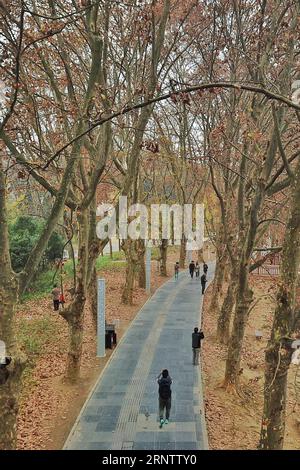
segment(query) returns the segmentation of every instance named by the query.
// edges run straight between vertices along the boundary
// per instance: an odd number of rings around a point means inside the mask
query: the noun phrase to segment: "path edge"
[[[201,372],[200,377],[198,381],[199,385],[200,404],[201,412],[201,424],[203,439],[203,443],[204,449],[202,450],[209,450],[209,444],[207,428],[206,421],[205,405],[204,394],[204,377],[202,365],[202,351],[201,349],[200,364],[200,368]],[[203,303],[203,299],[202,297],[200,308],[200,325],[202,325]],[[210,285],[214,278],[214,275],[209,281],[206,288]],[[213,264],[213,271],[214,273],[215,263],[209,263],[209,265]]]

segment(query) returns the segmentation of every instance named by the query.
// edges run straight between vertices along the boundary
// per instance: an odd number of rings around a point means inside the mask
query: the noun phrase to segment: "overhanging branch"
[[[115,118],[135,110],[144,108],[173,97],[202,90],[217,88],[231,89],[235,89],[238,91],[247,91],[261,94],[270,99],[280,102],[297,111],[300,111],[300,106],[286,97],[266,89],[258,85],[252,84],[235,83],[225,82],[215,82],[211,83],[205,83],[184,88],[180,90],[172,91],[168,93],[137,104],[127,106],[120,110],[110,114],[96,121],[83,132],[75,137],[59,149],[48,161],[43,168],[44,170],[65,150],[76,141],[80,139],[96,128],[109,121]]]

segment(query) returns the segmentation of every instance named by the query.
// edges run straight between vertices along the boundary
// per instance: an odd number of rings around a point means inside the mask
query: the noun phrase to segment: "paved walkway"
[[[154,450],[194,450],[207,448],[206,430],[203,409],[200,367],[192,365],[191,335],[194,327],[200,323],[200,312],[202,305],[201,285],[199,279],[191,279],[186,270],[180,274],[178,280],[171,279],[163,285],[143,307],[123,338],[108,364],[81,412],[65,445],[65,449],[126,450],[137,449]],[[155,379],[163,367],[167,368],[173,380],[172,391],[172,406],[169,424],[159,430],[158,409],[158,386]]]

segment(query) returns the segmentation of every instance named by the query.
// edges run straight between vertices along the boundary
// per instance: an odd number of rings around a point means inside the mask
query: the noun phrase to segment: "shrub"
[[[10,251],[13,269],[17,272],[19,272],[24,268],[30,253],[36,244],[44,226],[44,222],[41,221],[34,217],[28,216],[19,216],[14,223],[11,224],[9,229],[10,243]],[[61,256],[64,244],[64,239],[59,233],[53,232],[48,243],[48,245],[44,255],[45,262],[50,262]]]

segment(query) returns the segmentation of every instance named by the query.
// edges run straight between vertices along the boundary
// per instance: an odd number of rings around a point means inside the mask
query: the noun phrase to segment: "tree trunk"
[[[227,270],[225,265],[224,269],[223,284],[227,285],[230,281],[230,272],[228,268]]]
[[[146,251],[145,244],[144,240],[138,240],[137,244],[138,246],[139,267],[139,272],[138,270],[139,276],[139,287],[145,289],[146,287],[146,276],[145,257],[145,253]]]
[[[224,301],[218,318],[217,333],[218,340],[223,344],[228,344],[229,339],[230,335],[230,321],[234,306],[235,302],[237,285],[237,275],[236,268],[232,266],[230,275],[230,279]]]
[[[125,253],[127,263],[126,268],[126,275],[125,284],[123,288],[122,297],[122,302],[125,304],[133,305],[133,296],[134,280],[135,276],[136,268],[138,261],[135,243],[135,241],[129,238],[122,243],[122,247]]]
[[[11,358],[11,362],[6,366],[1,365],[0,374],[0,450],[10,450],[16,448],[16,429],[19,393],[21,382],[22,373],[25,365],[25,358],[19,351],[15,340],[14,325],[14,309],[18,299],[18,293],[19,287],[17,279],[12,269],[9,248],[8,224],[6,206],[6,183],[1,160],[0,162],[0,263],[1,267],[0,272],[0,340],[4,342],[6,350],[6,356]]]
[[[265,355],[265,374],[264,397],[264,405],[260,439],[260,448],[266,450],[282,450],[283,446],[285,429],[285,416],[287,388],[287,378],[292,352],[280,347],[279,341],[270,340]]]
[[[96,267],[94,267],[92,271],[91,277],[88,289],[88,296],[90,304],[90,306],[92,314],[93,323],[95,331],[96,333],[97,331],[97,306],[98,308],[97,301],[98,303],[97,296],[97,274]]]
[[[226,363],[224,386],[235,390],[238,386],[239,378],[241,371],[240,366],[242,347],[249,308],[253,300],[253,293],[249,287],[248,276],[249,278],[249,267],[254,245],[258,224],[258,215],[264,199],[265,193],[265,181],[263,177],[258,179],[256,192],[254,196],[249,214],[248,225],[247,229],[240,229],[238,243],[238,257],[239,261],[238,274],[238,281],[236,293],[236,305],[232,330],[228,350],[228,355]],[[273,151],[273,144],[270,148],[271,155],[275,154]]]
[[[88,247],[88,261],[87,276],[88,296],[92,313],[93,324],[96,332],[97,332],[97,309],[98,305],[97,288],[97,275],[96,262],[101,253],[108,242],[108,239],[102,240],[98,240],[96,233],[96,227],[97,223],[96,216],[96,194],[95,194],[90,204],[89,236]]]
[[[147,288],[146,287],[146,274],[145,261],[144,256],[140,263],[139,268],[139,287],[143,289]]]
[[[230,321],[235,302],[236,284],[236,278],[232,275],[228,286],[226,295],[218,318],[217,329],[217,336],[219,341],[223,344],[227,345],[229,340],[230,334]]]
[[[214,278],[212,285],[213,293],[210,305],[209,310],[217,313],[218,317],[220,313],[220,305],[221,299],[223,292],[224,272],[226,264],[228,260],[228,255],[226,247],[225,238],[224,228],[222,224],[220,224],[218,236],[216,242],[216,262]]]
[[[166,239],[162,239],[160,247],[160,255],[161,259],[160,268],[160,275],[166,277],[167,275],[167,256],[168,244],[168,240]]]
[[[70,337],[68,355],[66,372],[65,377],[67,382],[72,383],[76,383],[80,375],[80,371],[82,352],[83,330],[83,325],[84,317],[83,312],[78,312],[77,316],[73,314],[69,323],[69,331]]]
[[[219,317],[220,306],[220,302],[223,294],[224,274],[227,260],[224,251],[221,256],[217,258],[215,273],[213,284],[213,293],[212,298],[209,309],[213,312],[216,312]]]
[[[59,313],[67,320],[69,327],[69,347],[66,370],[65,377],[66,381],[70,383],[75,383],[79,379],[82,351],[83,328],[84,314],[84,309],[86,301],[87,282],[88,260],[89,226],[89,209],[84,209],[78,217],[79,221],[79,245],[78,256],[76,289],[73,301],[68,308]]]
[[[122,302],[125,304],[133,305],[133,296],[134,276],[134,272],[135,272],[133,263],[128,259],[127,261],[126,272],[126,278],[125,283],[122,294]]]
[[[184,236],[181,240],[180,251],[180,255],[179,264],[180,268],[184,268],[185,267],[186,251],[186,240]]]
[[[9,286],[2,283],[3,279],[0,279],[0,316],[1,320],[0,327],[0,339],[5,342],[7,356],[12,359],[10,364],[5,367],[3,365],[0,370],[0,450],[12,450],[16,448],[17,428],[17,423],[18,405],[22,374],[25,366],[25,356],[19,352],[17,346],[14,341],[14,331],[12,326],[17,289],[12,288],[14,283],[16,287],[15,278],[14,282]]]
[[[239,281],[237,287],[237,291],[236,306],[233,324],[232,331],[229,343],[225,374],[224,386],[230,388],[235,389],[238,385],[240,373],[240,365],[242,346],[244,335],[247,319],[247,314],[251,303],[253,299],[253,294],[248,285],[248,264],[241,262],[239,277]]]
[[[198,261],[199,263],[203,263],[204,259],[203,250],[203,248],[202,248],[198,250]]]
[[[286,229],[282,252],[281,275],[277,296],[277,303],[274,316],[271,337],[268,343],[265,356],[265,371],[264,404],[260,440],[260,449],[281,450],[283,446],[285,429],[285,420],[287,385],[287,376],[292,354],[291,341],[285,340],[291,337],[296,330],[300,312],[296,308],[296,291],[300,261],[300,162],[298,162],[292,189],[293,197],[289,219]]]

